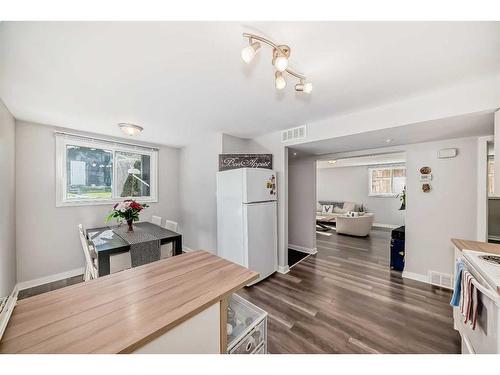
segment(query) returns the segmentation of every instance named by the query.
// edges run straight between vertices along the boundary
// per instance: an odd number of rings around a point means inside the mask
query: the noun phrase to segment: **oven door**
[[[455,307],[453,312],[455,328],[459,331],[462,337],[462,348],[466,343],[467,349],[462,351],[465,352],[481,354],[496,353],[500,353],[499,342],[499,300],[500,296],[490,287],[482,277],[465,258],[461,257],[466,265],[466,269],[475,277],[474,284],[478,290],[478,314],[476,327],[473,331],[471,324],[464,322],[465,318],[461,313],[459,307]]]

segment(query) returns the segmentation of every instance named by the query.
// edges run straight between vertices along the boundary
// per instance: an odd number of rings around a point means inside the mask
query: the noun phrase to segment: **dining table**
[[[87,229],[87,235],[88,239],[93,245],[97,255],[98,271],[98,275],[102,276],[110,274],[110,255],[126,252],[130,251],[131,244],[123,234],[123,225],[121,226],[109,226]],[[173,256],[182,254],[182,235],[178,233],[149,222],[140,222],[132,224],[139,230],[145,232],[159,240],[161,246],[172,242],[173,252]]]

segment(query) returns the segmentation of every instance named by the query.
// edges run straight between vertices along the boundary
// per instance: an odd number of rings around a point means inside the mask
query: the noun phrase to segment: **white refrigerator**
[[[277,207],[276,174],[273,170],[258,168],[243,168],[217,172],[217,239],[218,255],[259,273],[260,277],[253,284],[269,276],[277,270]]]

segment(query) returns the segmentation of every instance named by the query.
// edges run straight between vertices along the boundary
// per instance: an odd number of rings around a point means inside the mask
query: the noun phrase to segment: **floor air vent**
[[[302,126],[288,129],[281,132],[281,142],[289,142],[293,140],[301,139],[306,137],[306,125]]]
[[[434,285],[439,286],[450,289],[452,288],[452,275],[437,272],[433,271],[429,271],[429,282]]]

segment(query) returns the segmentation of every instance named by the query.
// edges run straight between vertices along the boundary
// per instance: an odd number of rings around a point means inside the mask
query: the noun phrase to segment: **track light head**
[[[288,59],[290,55],[290,47],[289,47],[285,45],[281,45],[277,47],[279,48],[278,49],[274,49],[273,54],[273,60],[272,62],[277,71],[282,72],[284,72],[288,67]]]
[[[286,81],[284,78],[282,73],[278,71],[275,74],[275,83],[276,89],[281,90],[285,88],[286,86]]]
[[[250,45],[244,48],[241,52],[241,56],[244,62],[248,64],[252,61],[256,54],[258,50],[261,46],[259,42],[253,42],[253,44],[250,38]]]
[[[312,83],[308,82],[309,83],[301,81],[300,83],[295,85],[295,90],[299,92],[303,92],[308,94],[312,92],[312,87],[313,89]]]

